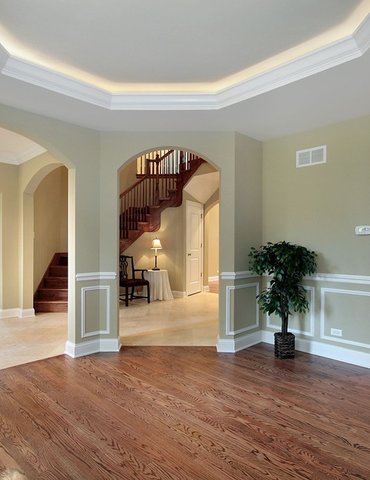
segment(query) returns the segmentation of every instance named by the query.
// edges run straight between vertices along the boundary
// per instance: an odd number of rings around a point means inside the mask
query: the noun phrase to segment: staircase
[[[169,207],[178,207],[182,204],[183,189],[195,172],[205,160],[189,152],[178,150],[159,150],[138,158],[137,162],[138,166],[137,182],[120,195],[120,253],[124,252],[131,244],[145,232],[154,232],[160,228],[160,220],[162,211]]]
[[[68,253],[56,253],[53,258],[36,292],[34,296],[34,308],[36,313],[43,312],[67,312],[68,308]]]

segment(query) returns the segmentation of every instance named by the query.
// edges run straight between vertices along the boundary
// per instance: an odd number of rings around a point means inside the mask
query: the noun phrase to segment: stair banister
[[[182,199],[182,189],[196,170],[204,160],[191,153],[177,150],[159,151],[150,152],[145,158],[141,157],[137,160],[138,174],[139,179],[130,187],[120,195],[120,230],[121,252],[145,231],[156,231],[160,225],[160,214],[163,209],[170,206],[175,207],[181,205]],[[145,162],[145,170],[143,173],[143,162]]]

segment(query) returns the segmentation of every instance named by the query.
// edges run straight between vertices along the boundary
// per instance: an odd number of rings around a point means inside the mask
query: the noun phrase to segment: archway
[[[181,205],[170,205],[169,194],[162,195],[166,200],[167,208],[162,211],[160,224],[157,229],[149,227],[132,245],[125,245],[125,254],[134,255],[136,268],[144,268],[151,269],[153,265],[153,252],[151,248],[152,239],[156,236],[160,237],[163,248],[160,252],[159,262],[161,270],[167,270],[172,291],[176,300],[172,302],[152,302],[156,305],[148,306],[141,303],[141,313],[133,301],[130,308],[121,307],[121,340],[124,345],[131,341],[141,341],[150,344],[171,344],[171,335],[176,336],[173,326],[163,329],[161,337],[153,322],[147,329],[152,329],[151,339],[143,330],[143,324],[153,319],[156,310],[161,317],[162,323],[165,316],[180,318],[184,314],[194,317],[199,316],[199,329],[195,320],[185,324],[185,328],[192,329],[194,334],[190,343],[185,333],[183,345],[204,345],[209,344],[216,345],[218,329],[218,294],[212,299],[213,303],[208,309],[205,299],[200,303],[200,296],[186,299],[185,270],[186,261],[185,246],[185,205],[187,200],[199,202],[205,207],[205,213],[213,212],[213,221],[217,217],[216,236],[214,227],[211,235],[206,235],[207,241],[204,246],[205,252],[203,259],[203,279],[202,292],[209,292],[208,284],[209,268],[214,269],[213,278],[218,272],[218,247],[219,237],[218,233],[219,225],[218,210],[215,218],[215,207],[219,201],[219,170],[212,165],[207,159],[203,164],[197,166],[196,171],[186,179],[186,186],[183,190]],[[171,162],[180,157],[179,152],[175,155],[169,155],[170,151],[181,152],[183,156],[188,155],[189,159],[198,157],[197,153],[184,149],[178,149],[174,147],[161,147],[145,151],[132,158],[122,166],[118,173],[119,192],[130,189],[131,185],[143,176],[147,159],[163,158],[166,163],[164,176],[169,177],[182,168],[177,164],[171,167]],[[214,312],[214,338],[212,342],[205,340],[207,327],[202,329],[200,325],[202,315],[208,310]],[[132,319],[132,315],[137,317],[130,325],[125,333],[122,318]],[[211,241],[217,241],[217,247],[210,251]],[[184,330],[183,325],[179,322],[177,326],[177,332]],[[134,322],[139,326],[134,335],[129,334],[135,327]],[[210,263],[209,259],[214,252],[217,257]],[[204,218],[203,224],[206,228],[206,233],[209,226]],[[180,300],[187,303],[180,306]],[[140,321],[138,316],[143,316]],[[177,342],[182,342],[178,337]],[[217,289],[212,291],[218,293]]]
[[[28,154],[21,157],[24,161],[5,162],[0,160],[0,167],[2,171],[3,183],[10,182],[9,188],[5,190],[4,185],[0,185],[0,197],[5,196],[5,202],[1,202],[1,217],[3,225],[2,229],[4,242],[0,242],[1,272],[2,284],[0,314],[2,318],[13,317],[34,317],[33,296],[35,288],[34,271],[34,194],[40,184],[57,169],[64,169],[65,177],[69,175],[62,162],[58,160],[43,148],[35,144],[37,148],[29,149]],[[19,139],[22,146],[27,144],[28,139],[9,130],[13,140]],[[65,332],[60,341],[61,348],[55,354],[63,353],[67,334]],[[9,289],[14,290],[16,294],[11,298],[2,295],[4,289],[6,293]],[[37,324],[32,320],[28,320],[21,325],[37,328]],[[45,348],[45,356],[49,356],[53,349]],[[12,172],[16,180],[13,184],[9,172]],[[29,361],[33,358],[27,354],[24,361]],[[4,256],[10,258],[12,262],[4,262]],[[64,197],[66,201],[63,208],[67,211],[67,196]],[[13,196],[9,197],[9,189],[14,192]],[[9,271],[16,272],[16,275],[10,275]],[[20,323],[12,322],[16,325],[20,327]],[[64,323],[66,325],[66,312]],[[5,129],[1,129],[4,134]],[[13,282],[9,286],[8,282]]]

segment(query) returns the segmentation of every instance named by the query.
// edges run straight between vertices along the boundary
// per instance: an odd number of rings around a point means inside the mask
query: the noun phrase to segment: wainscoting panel
[[[296,313],[290,316],[289,321],[289,331],[295,334],[299,334],[313,337],[315,334],[315,313],[316,309],[315,300],[315,291],[314,287],[308,286],[304,286],[307,292],[307,296],[309,304],[309,310],[306,314],[302,314]],[[272,328],[276,330],[281,330],[281,321],[279,317],[275,315],[266,315],[266,325],[268,328]]]
[[[98,285],[99,286],[90,286],[81,288],[81,338],[89,337],[102,334],[110,334],[110,287]]]
[[[230,285],[226,286],[226,335],[232,335],[241,334],[259,327],[259,310],[255,296],[259,294],[259,285],[256,281],[255,283],[236,285]]]
[[[320,339],[333,341],[351,346],[355,346],[370,349],[370,326],[369,322],[370,302],[370,292],[363,290],[357,290],[337,288],[321,288]],[[341,337],[333,335],[331,329],[340,330],[342,335]]]

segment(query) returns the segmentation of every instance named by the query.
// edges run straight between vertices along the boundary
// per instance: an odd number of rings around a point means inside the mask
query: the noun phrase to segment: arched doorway
[[[58,219],[64,231],[63,247],[67,251],[68,221],[67,211],[68,191],[68,171],[65,166],[39,145],[20,135],[0,128],[3,137],[7,137],[20,152],[18,156],[13,155],[13,163],[7,162],[0,148],[0,164],[2,181],[0,187],[0,196],[5,200],[1,202],[2,236],[0,249],[2,285],[0,314],[4,318],[15,318],[34,317],[33,297],[37,282],[37,269],[40,265],[40,256],[48,251],[45,241],[52,229],[45,211],[58,208],[64,211],[64,220]],[[50,329],[51,321],[46,323],[34,318],[13,321],[11,325],[18,329],[15,347],[8,356],[13,360],[8,366],[63,353],[67,334],[67,312],[64,313],[63,327],[60,339],[56,337],[55,331]],[[44,192],[44,208],[42,212],[39,211],[40,206],[35,205],[35,195],[38,189],[50,177],[48,194]],[[63,176],[64,191],[60,195],[64,198],[63,205],[55,205],[61,199],[57,196],[51,197],[51,192],[56,193],[57,177],[61,178],[58,172]],[[36,244],[36,238],[40,229],[47,232],[41,243]],[[49,340],[41,338],[43,329],[49,331]],[[14,290],[16,294],[12,299],[8,294],[8,290]],[[11,348],[12,344],[10,339],[6,348]],[[55,348],[55,343],[59,341],[59,347]],[[38,226],[34,223],[39,217]],[[26,154],[21,152],[26,147]],[[11,276],[9,272],[17,272]]]
[[[160,268],[168,271],[169,280],[175,301],[155,301],[148,305],[133,301],[128,308],[120,306],[120,332],[123,345],[135,344],[148,345],[216,345],[218,329],[218,290],[213,288],[213,293],[209,294],[208,279],[210,269],[214,269],[218,276],[218,264],[219,218],[214,213],[214,208],[219,202],[219,171],[208,161],[202,161],[186,179],[181,186],[181,200],[171,204],[171,192],[160,191],[166,208],[161,208],[159,201],[156,208],[161,210],[159,225],[150,226],[133,242],[129,245],[121,240],[121,252],[134,256],[136,267],[150,269],[155,265],[151,245],[154,237],[160,238],[163,247],[159,254],[158,260]],[[120,169],[118,179],[120,192],[129,191],[134,183],[144,177],[146,164],[149,173],[161,175],[161,167],[157,167],[158,163],[163,162],[163,172],[164,182],[169,182],[183,167],[180,159],[190,164],[193,158],[198,158],[198,155],[187,150],[169,147],[146,151],[133,158]],[[206,241],[204,243],[202,292],[191,297],[186,296],[186,201],[200,202],[204,208],[203,224]],[[127,209],[121,201],[121,213]],[[213,248],[216,240],[218,248]],[[169,188],[174,190],[173,183]],[[212,210],[214,215],[208,215]],[[139,198],[144,194],[138,193]],[[212,226],[209,219],[213,220]],[[152,178],[154,185],[156,180]]]

